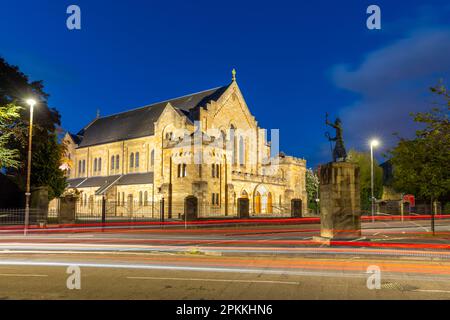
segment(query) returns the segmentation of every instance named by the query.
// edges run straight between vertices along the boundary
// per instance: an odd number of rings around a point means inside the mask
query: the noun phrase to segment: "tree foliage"
[[[7,166],[7,170],[8,174],[12,175],[18,186],[23,190],[25,189],[27,164],[28,138],[28,133],[30,112],[29,107],[25,102],[26,99],[31,97],[37,101],[34,111],[33,140],[32,147],[33,158],[31,170],[32,174],[31,181],[33,187],[42,186],[48,186],[51,197],[60,195],[61,185],[65,183],[65,179],[60,171],[61,160],[54,156],[49,155],[50,149],[58,156],[62,154],[65,149],[64,145],[58,143],[56,139],[60,129],[60,115],[57,110],[48,106],[48,99],[49,95],[44,91],[43,81],[30,81],[28,77],[20,71],[18,67],[10,65],[2,58],[0,58],[0,105],[5,106],[11,104],[20,106],[19,113],[19,117],[15,118],[9,125],[10,135],[5,142],[5,147],[10,150],[17,150],[17,159],[19,163],[18,167],[12,166]],[[39,161],[34,161],[37,159],[46,159],[47,162],[44,167]]]
[[[361,210],[369,210],[371,206],[371,159],[370,152],[360,152],[353,149],[349,151],[348,160],[359,165],[360,171],[360,192]],[[377,199],[381,199],[383,192],[383,171],[374,158],[374,197]]]
[[[19,151],[16,149],[12,149],[8,147],[8,143],[10,140],[13,133],[11,129],[13,122],[19,118],[19,113],[20,107],[19,107],[11,103],[4,106],[0,106],[0,168],[19,168],[19,162],[18,160],[19,156]]]
[[[317,209],[317,205],[316,201],[315,201],[318,196],[319,188],[319,178],[316,172],[315,172],[311,169],[307,169],[305,174],[306,176],[306,189],[308,200],[308,207],[312,209]]]
[[[34,170],[39,173],[32,176],[32,185],[39,186],[48,186],[49,199],[52,199],[61,195],[62,195],[66,187],[66,181],[64,172],[59,168],[61,165],[61,159],[65,153],[65,149],[58,141],[56,134],[51,134],[47,142],[41,146],[39,152],[34,153],[32,157],[33,167]],[[55,171],[55,166],[59,167]]]
[[[433,102],[433,106],[430,111],[426,112],[412,113],[414,121],[422,125],[421,129],[416,131],[415,139],[409,140],[401,138],[396,146],[390,152],[394,169],[394,178],[393,185],[395,189],[404,192],[414,194],[419,198],[424,199],[437,199],[442,196],[449,195],[450,189],[450,124],[449,120],[450,102],[450,94],[442,84],[431,88],[431,92],[435,94],[438,100]]]

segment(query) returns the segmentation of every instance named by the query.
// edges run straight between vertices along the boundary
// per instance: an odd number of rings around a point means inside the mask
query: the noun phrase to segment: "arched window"
[[[255,207],[254,212],[257,213],[261,213],[261,196],[259,192],[256,192],[254,201],[255,203]]]
[[[242,167],[245,163],[245,145],[244,138],[241,136],[239,140],[239,163]]]
[[[267,195],[267,202],[266,213],[273,213],[273,203],[272,194],[269,192]]]
[[[97,170],[97,158],[95,158],[94,161],[94,172],[98,171]]]
[[[177,177],[181,177],[181,164],[178,164],[177,169]]]
[[[118,192],[117,195],[117,205],[120,205],[120,192]]]
[[[146,190],[144,193],[144,206],[147,206],[148,204],[148,193]]]
[[[102,158],[98,158],[98,166],[97,171],[101,172],[99,171],[101,171],[102,163]]]
[[[113,156],[111,156],[111,170],[114,170],[115,166],[115,157]]]
[[[79,160],[78,165],[78,176],[81,176],[82,172],[82,162],[83,161]]]
[[[232,144],[232,164],[237,164],[237,144],[236,129],[233,124],[232,126],[231,124],[230,131],[230,140]]]
[[[132,168],[134,167],[134,153],[131,153],[130,156],[130,160],[129,167]]]
[[[226,135],[225,131],[222,130],[221,133],[222,145],[223,143],[222,148],[225,149],[226,147]]]
[[[212,193],[212,199],[211,197],[212,203],[212,205],[219,205],[219,194],[217,193]]]
[[[141,190],[139,193],[139,206],[142,206],[143,204],[143,194]]]
[[[216,167],[215,164],[212,164],[212,174],[211,172],[213,179],[215,176],[215,171]]]
[[[83,173],[87,172],[86,171],[86,160],[83,160],[82,166],[83,168]]]
[[[188,165],[184,164],[182,166],[182,176],[185,177],[187,176],[187,166]]]
[[[135,155],[135,168],[139,168],[139,153],[138,151]]]
[[[125,195],[123,191],[122,193],[122,206],[126,205],[125,204]]]
[[[220,178],[220,165],[218,164],[216,164],[216,177],[219,178]]]
[[[120,162],[119,159],[119,155],[116,155],[116,169],[118,170],[120,166],[119,167]]]
[[[155,152],[153,149],[151,152],[150,162],[151,166],[154,166],[154,162]]]

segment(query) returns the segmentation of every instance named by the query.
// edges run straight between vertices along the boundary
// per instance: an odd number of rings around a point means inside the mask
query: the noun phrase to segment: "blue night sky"
[[[334,117],[339,115],[344,123],[347,148],[367,149],[367,140],[373,136],[380,138],[385,148],[393,144],[392,132],[410,135],[414,129],[409,119],[408,112],[426,109],[431,99],[427,89],[441,78],[448,84],[450,77],[450,2],[446,1],[269,1],[170,1],[30,0],[0,1],[0,54],[10,63],[18,66],[33,80],[44,80],[46,90],[51,96],[48,104],[61,112],[64,129],[75,133],[95,117],[97,108],[105,115],[230,83],[232,67],[237,69],[237,80],[251,110],[263,128],[280,128],[281,151],[308,159],[308,167],[330,159],[330,148],[325,138],[324,116],[327,111]],[[82,14],[82,30],[72,32],[66,28],[66,8],[72,4],[80,5]],[[382,15],[382,30],[366,29],[366,10],[369,4],[380,5]]]

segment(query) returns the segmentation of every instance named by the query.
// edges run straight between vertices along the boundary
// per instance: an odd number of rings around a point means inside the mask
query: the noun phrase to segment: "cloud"
[[[340,88],[351,91],[357,94],[359,98],[355,103],[341,109],[340,115],[343,120],[349,145],[361,148],[368,138],[372,136],[378,136],[384,140],[386,148],[396,140],[392,137],[392,133],[397,132],[404,136],[410,136],[416,128],[409,116],[410,112],[425,111],[430,107],[431,98],[428,93],[428,88],[438,82],[442,78],[447,84],[450,79],[450,29],[436,29],[416,32],[384,47],[369,53],[364,58],[361,64],[353,68],[348,65],[338,65],[333,68],[333,82]]]

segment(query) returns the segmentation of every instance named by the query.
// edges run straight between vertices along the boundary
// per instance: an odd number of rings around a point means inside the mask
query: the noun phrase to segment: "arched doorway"
[[[248,218],[249,216],[249,200],[247,192],[244,189],[237,201],[237,205],[238,217],[241,218]]]
[[[197,197],[193,196],[189,196],[185,198],[184,213],[185,217],[184,218],[189,221],[198,219],[198,201]]]
[[[273,209],[273,202],[272,195],[267,188],[263,185],[260,185],[255,188],[254,194],[253,205],[253,212],[256,214],[263,214],[272,213]]]

